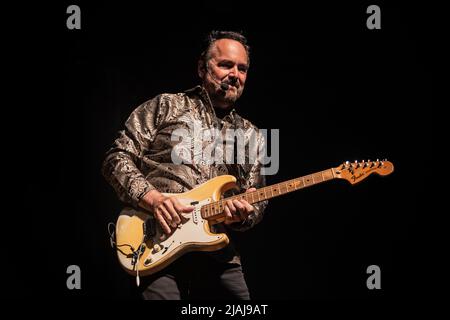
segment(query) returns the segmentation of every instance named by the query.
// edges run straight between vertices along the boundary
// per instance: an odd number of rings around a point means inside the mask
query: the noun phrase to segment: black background
[[[335,181],[272,200],[261,223],[248,232],[236,235],[252,297],[256,299],[371,299],[413,297],[427,294],[422,288],[427,281],[426,267],[433,264],[425,243],[428,225],[434,210],[426,204],[425,195],[431,188],[427,181],[431,174],[428,169],[416,175],[418,162],[432,157],[432,133],[433,87],[427,33],[417,21],[427,11],[422,6],[378,3],[355,4],[325,3],[310,4],[219,2],[149,2],[145,4],[76,1],[55,6],[18,8],[20,20],[9,23],[12,59],[6,61],[13,71],[9,80],[14,98],[9,104],[7,145],[13,147],[6,157],[9,186],[13,191],[8,238],[14,245],[7,245],[7,282],[14,297],[30,293],[34,296],[131,298],[132,280],[121,270],[109,245],[107,223],[116,219],[121,205],[100,173],[102,158],[131,111],[141,103],[163,92],[178,92],[199,84],[196,69],[201,40],[210,29],[243,30],[252,48],[251,66],[245,92],[239,103],[239,112],[261,128],[280,129],[280,168],[278,174],[267,178],[269,184],[336,166],[346,160],[386,158],[395,164],[395,173],[383,178],[374,175],[355,187],[343,181]],[[82,269],[82,290],[68,290],[66,286],[66,268],[74,263]],[[366,7],[371,4],[378,4],[381,9],[381,30],[368,30]],[[81,30],[68,30],[66,9],[72,3],[81,7]],[[368,265],[378,265],[381,269],[381,290],[367,290]]]

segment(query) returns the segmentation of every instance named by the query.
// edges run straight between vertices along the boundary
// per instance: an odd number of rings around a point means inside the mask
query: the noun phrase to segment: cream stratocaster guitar
[[[234,176],[226,175],[218,176],[206,182],[187,192],[178,194],[164,194],[168,196],[177,197],[180,202],[186,205],[194,206],[194,210],[188,214],[183,214],[186,219],[168,235],[164,234],[160,226],[150,213],[129,208],[123,209],[117,221],[115,230],[117,255],[120,263],[127,272],[136,276],[139,286],[139,275],[149,275],[164,268],[180,256],[190,251],[214,251],[225,247],[229,242],[228,236],[224,233],[212,233],[210,226],[224,221],[224,215],[223,210],[225,201],[229,199],[244,199],[252,204],[333,179],[344,179],[353,184],[360,182],[373,173],[381,175],[387,175],[393,172],[393,164],[388,161],[346,162],[339,166],[298,178],[261,188],[253,192],[244,193],[227,198],[221,199],[222,194],[226,191],[235,187],[236,180]]]

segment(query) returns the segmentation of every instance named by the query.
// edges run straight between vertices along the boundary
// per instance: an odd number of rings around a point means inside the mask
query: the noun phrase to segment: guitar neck
[[[258,189],[256,191],[243,193],[219,200],[203,206],[202,209],[202,217],[206,219],[213,219],[222,218],[226,200],[239,200],[243,199],[252,204],[256,203],[295,191],[337,178],[333,168],[322,171],[304,176]]]

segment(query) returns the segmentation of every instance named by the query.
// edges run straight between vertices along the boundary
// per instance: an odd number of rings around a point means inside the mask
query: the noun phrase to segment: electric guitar
[[[193,206],[194,210],[190,213],[183,215],[182,223],[168,235],[163,232],[159,224],[149,212],[136,210],[128,207],[122,210],[117,221],[115,231],[115,246],[120,264],[130,274],[136,276],[139,286],[139,275],[150,275],[164,268],[184,254],[190,251],[214,251],[225,247],[229,242],[228,236],[224,233],[215,233],[211,231],[210,226],[225,221],[225,215],[223,211],[226,201],[230,199],[244,199],[252,204],[324,182],[335,179],[345,179],[353,185],[363,180],[373,173],[384,176],[394,172],[393,164],[388,161],[370,161],[365,161],[352,163],[346,162],[339,166],[294,179],[261,188],[255,191],[244,193],[221,199],[222,194],[226,191],[236,187],[236,178],[230,175],[223,175],[214,178],[185,193],[163,195],[177,198],[182,204]]]

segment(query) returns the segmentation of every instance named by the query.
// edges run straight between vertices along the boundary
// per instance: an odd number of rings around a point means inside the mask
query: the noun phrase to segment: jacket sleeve
[[[258,156],[254,162],[254,163],[249,166],[250,168],[246,173],[245,181],[241,185],[241,190],[246,190],[252,187],[258,189],[263,187],[266,185],[265,176],[261,174],[261,170],[262,166],[261,159],[262,155],[260,151],[265,150],[265,142],[264,137],[258,130],[257,135],[257,144]],[[247,219],[241,222],[228,225],[231,229],[237,231],[245,231],[253,227],[262,220],[266,206],[268,205],[268,201],[267,200],[260,202],[253,204],[254,212],[248,215]],[[254,149],[253,152],[257,152]]]
[[[135,109],[126,121],[124,130],[120,131],[119,135],[106,155],[102,167],[102,173],[106,180],[113,188],[121,201],[137,207],[139,202],[144,195],[156,188],[148,182],[141,171],[142,161],[142,157],[153,141],[159,126],[165,117],[167,109],[162,101],[161,96],[158,96],[153,99],[146,102]]]

